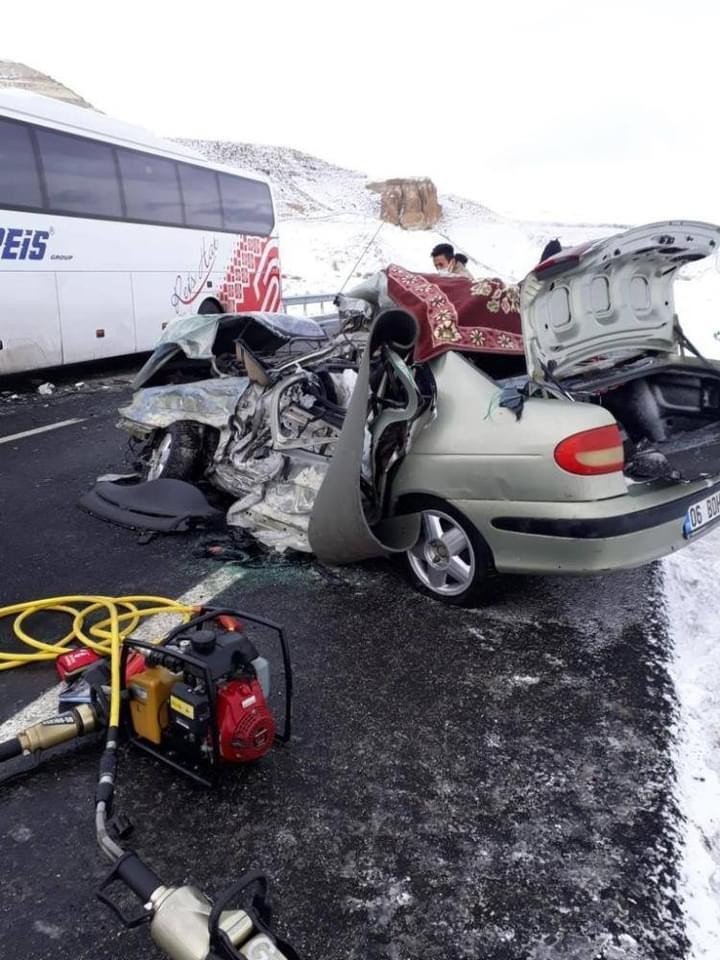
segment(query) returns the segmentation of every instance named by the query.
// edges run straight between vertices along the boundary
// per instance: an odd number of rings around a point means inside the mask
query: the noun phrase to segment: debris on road
[[[136,484],[106,481],[96,483],[95,487],[81,498],[78,505],[87,512],[118,525],[144,531],[173,532],[184,532],[202,524],[209,524],[221,517],[221,513],[210,505],[202,493],[196,486],[177,479],[164,478]]]
[[[40,385],[37,389],[38,394],[45,396],[51,395],[55,392],[56,388],[54,384],[50,382],[45,382]]]

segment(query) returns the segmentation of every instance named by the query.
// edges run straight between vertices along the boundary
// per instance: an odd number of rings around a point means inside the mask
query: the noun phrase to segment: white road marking
[[[26,727],[56,713],[58,696],[64,684],[57,684],[20,710],[17,714],[0,725],[0,743],[12,738]],[[180,604],[197,605],[206,602],[243,577],[245,571],[238,566],[230,565],[214,571],[200,582],[177,599]],[[133,635],[140,639],[147,640],[161,637],[177,624],[177,618],[167,614],[159,614],[143,621]],[[8,671],[4,677],[9,677],[13,671]]]
[[[4,437],[0,437],[0,444],[8,443],[28,437],[36,435],[68,426],[84,422],[88,418],[74,418],[48,425],[9,435]]]

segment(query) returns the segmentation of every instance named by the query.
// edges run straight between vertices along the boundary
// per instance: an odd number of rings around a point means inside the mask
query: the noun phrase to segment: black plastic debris
[[[260,551],[258,543],[243,535],[236,537],[232,534],[217,536],[203,540],[191,551],[195,557],[215,560],[219,562],[230,562],[248,564],[256,562]]]
[[[247,567],[286,566],[301,563],[314,563],[314,559],[310,554],[293,550],[287,550],[280,553],[265,546],[247,533],[233,530],[226,534],[205,538],[193,549],[193,556],[228,563],[238,563]]]
[[[160,479],[135,484],[119,483],[108,481],[97,482],[94,488],[79,500],[78,506],[95,516],[118,525],[136,530],[164,532],[185,532],[197,526],[210,524],[223,518],[223,513],[210,505],[201,491],[195,485],[176,479]]]

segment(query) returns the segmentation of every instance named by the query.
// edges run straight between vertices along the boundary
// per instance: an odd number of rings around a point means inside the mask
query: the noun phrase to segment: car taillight
[[[545,279],[570,269],[576,267],[580,259],[579,255],[565,255],[561,254],[550,258],[543,261],[535,267],[533,272],[540,279]]]
[[[554,452],[554,460],[562,469],[577,475],[597,475],[622,471],[624,464],[624,456],[623,443],[618,426],[614,424],[581,432],[566,438],[557,445]]]

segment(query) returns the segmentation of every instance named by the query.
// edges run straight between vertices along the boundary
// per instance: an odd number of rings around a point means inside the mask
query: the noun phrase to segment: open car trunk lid
[[[677,351],[673,287],[676,271],[686,263],[704,258],[716,252],[720,243],[720,226],[692,221],[666,221],[636,228],[614,236],[563,251],[539,264],[524,280],[521,289],[522,327],[529,373],[536,381],[557,380],[584,372],[607,368],[636,356],[670,354]]]
[[[562,252],[538,265],[522,284],[521,311],[529,373],[536,382],[552,385],[578,400],[600,404],[611,412],[624,432],[626,476],[638,481],[690,482],[720,475],[720,364],[680,355],[680,334],[673,296],[673,282],[680,266],[716,253],[720,240],[720,226],[688,221],[668,221],[629,230],[625,233]]]

